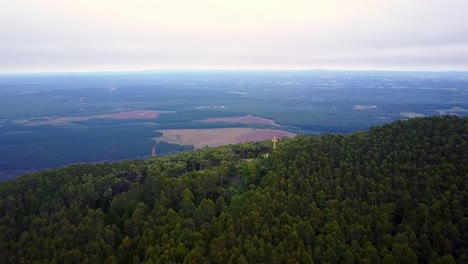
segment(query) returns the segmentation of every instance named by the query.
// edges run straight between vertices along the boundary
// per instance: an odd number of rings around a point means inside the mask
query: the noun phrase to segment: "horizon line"
[[[108,74],[137,73],[147,73],[170,72],[303,72],[312,71],[319,72],[317,71],[332,72],[401,72],[424,73],[422,72],[445,73],[453,72],[460,73],[468,73],[468,69],[460,70],[449,69],[445,70],[435,70],[401,69],[338,69],[316,68],[266,68],[262,69],[244,68],[228,69],[224,68],[162,68],[161,69],[121,70],[82,70],[60,71],[38,71],[0,72],[0,76],[11,75],[53,75],[76,74]]]

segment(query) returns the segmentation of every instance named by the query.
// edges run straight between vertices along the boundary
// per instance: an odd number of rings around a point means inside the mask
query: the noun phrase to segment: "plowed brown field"
[[[153,119],[157,118],[160,114],[169,113],[175,113],[171,111],[164,111],[142,110],[138,110],[136,111],[132,111],[115,113],[111,114],[104,114],[88,116],[73,116],[53,118],[46,119],[40,120],[33,120],[28,122],[27,124],[32,126],[37,125],[62,125],[67,124],[71,122],[77,122],[86,121],[92,119],[112,119],[116,120],[121,119]]]
[[[192,145],[196,148],[201,148],[207,146],[213,147],[231,144],[260,141],[269,140],[275,137],[280,139],[286,137],[290,138],[296,136],[295,134],[286,131],[265,129],[241,128],[220,128],[216,129],[177,129],[159,130],[157,131],[163,133],[163,135],[154,139],[170,143],[184,145]]]
[[[263,124],[276,125],[273,120],[254,116],[248,115],[246,116],[228,117],[212,118],[208,118],[201,120],[197,120],[196,122],[212,123],[215,122],[233,123],[252,124]]]

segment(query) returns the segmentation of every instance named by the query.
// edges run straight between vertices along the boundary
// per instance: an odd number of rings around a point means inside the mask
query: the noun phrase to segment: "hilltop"
[[[0,185],[0,263],[43,261],[57,263],[204,263],[314,263],[425,263],[430,262],[451,263],[468,261],[468,189],[468,118],[445,116],[411,119],[371,128],[369,132],[356,132],[348,135],[328,134],[317,136],[301,136],[280,141],[277,151],[271,151],[271,142],[250,143],[214,148],[206,148],[163,157],[106,164],[80,164],[24,176]],[[262,156],[266,153],[272,153],[266,159]]]

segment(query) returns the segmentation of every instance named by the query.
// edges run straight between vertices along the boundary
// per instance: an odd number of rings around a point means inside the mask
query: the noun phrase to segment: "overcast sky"
[[[368,69],[395,70],[468,70],[468,0],[287,0],[283,1],[267,0],[159,0],[118,0],[0,0],[0,73],[19,72],[140,70],[153,69]]]

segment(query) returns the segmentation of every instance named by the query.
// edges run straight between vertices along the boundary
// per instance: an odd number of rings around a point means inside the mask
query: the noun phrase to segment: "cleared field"
[[[276,125],[273,120],[254,116],[248,115],[246,116],[229,117],[211,118],[207,118],[202,120],[198,120],[195,122],[212,123],[217,122],[232,123],[253,124],[263,124]]]
[[[155,138],[155,140],[182,145],[192,145],[196,148],[201,148],[207,146],[213,147],[218,146],[248,142],[269,140],[275,137],[280,138],[297,136],[295,134],[286,131],[265,129],[241,128],[219,128],[217,129],[177,129],[159,130],[163,135],[160,137]]]
[[[92,119],[112,119],[116,120],[123,119],[153,119],[157,118],[160,114],[171,113],[175,113],[172,111],[164,111],[142,110],[135,111],[121,112],[110,114],[104,114],[88,116],[74,116],[53,118],[38,120],[33,120],[26,123],[26,125],[34,126],[35,125],[62,125],[67,124],[71,122],[77,122],[86,121]]]
[[[105,115],[104,119],[105,118],[116,119],[152,119],[156,118],[162,113],[169,113],[166,111],[132,111],[128,112],[124,112],[113,114]]]
[[[236,138],[238,143],[251,142],[269,140],[275,137],[279,139],[284,138],[291,138],[297,135],[295,134],[290,132],[279,130],[275,130],[264,129],[260,130],[255,130],[245,134],[240,135]]]
[[[354,105],[353,108],[353,110],[370,110],[377,109],[378,107],[374,105]]]
[[[401,112],[400,114],[405,117],[412,118],[421,117],[425,117],[425,115],[421,113],[411,112]]]

